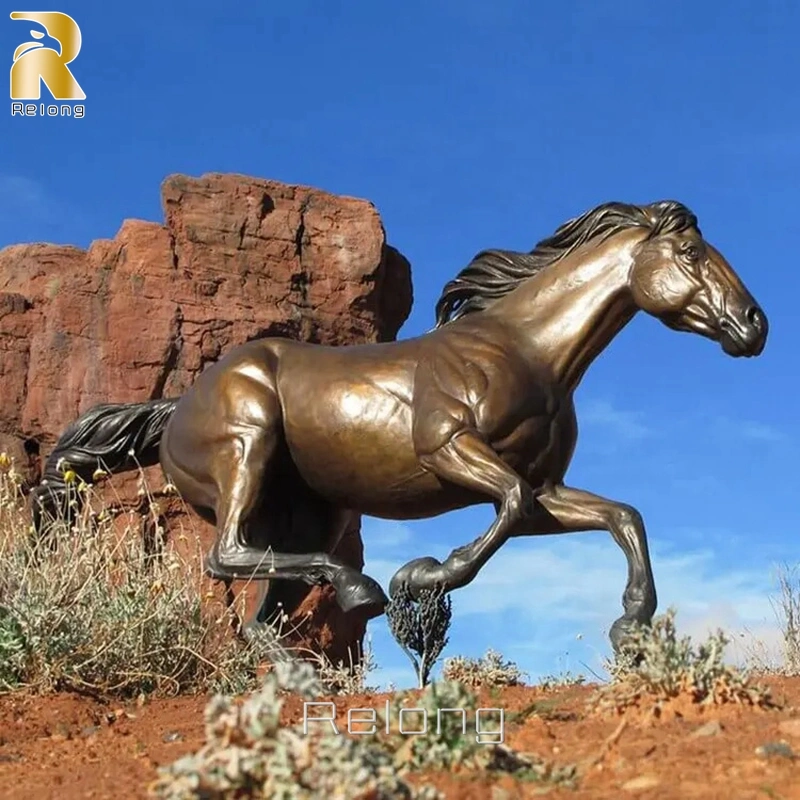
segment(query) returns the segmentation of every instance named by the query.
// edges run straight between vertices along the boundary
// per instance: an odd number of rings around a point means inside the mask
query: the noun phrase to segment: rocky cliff
[[[412,299],[409,264],[387,243],[379,215],[370,203],[313,189],[231,174],[211,174],[196,178],[173,174],[161,186],[165,223],[125,220],[114,239],[94,241],[88,249],[48,244],[18,244],[0,251],[0,448],[14,456],[29,481],[37,480],[42,461],[66,424],[89,408],[101,402],[132,402],[181,395],[203,368],[238,343],[272,333],[331,345],[392,340],[409,313]],[[365,621],[341,615],[327,590],[316,589],[298,598],[292,616],[308,642],[337,660],[364,637]],[[360,534],[356,528],[342,542],[338,554],[360,569],[363,563]],[[196,517],[190,521],[205,545],[210,542],[213,532]],[[122,480],[114,490],[125,496],[134,490]],[[163,476],[151,470],[148,481],[160,486]]]

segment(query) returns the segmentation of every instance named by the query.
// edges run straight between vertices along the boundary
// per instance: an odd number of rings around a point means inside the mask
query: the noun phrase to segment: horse
[[[396,520],[429,518],[468,506],[493,503],[496,518],[478,538],[454,549],[443,562],[429,556],[417,557],[399,569],[388,586],[391,597],[402,587],[414,599],[433,587],[449,592],[469,584],[496,551],[512,537],[606,530],[625,554],[628,568],[620,615],[608,633],[616,652],[635,627],[650,624],[658,603],[643,517],[634,506],[565,484],[564,479],[578,439],[574,394],[591,363],[640,310],[673,329],[715,340],[730,357],[760,356],[769,335],[767,317],[722,254],[703,238],[695,214],[679,201],[667,200],[641,205],[609,201],[565,222],[528,252],[483,250],[445,286],[436,306],[436,325],[421,336],[387,343],[328,346],[269,336],[240,344],[202,372],[182,397],[95,407],[70,425],[50,455],[37,493],[41,507],[58,502],[64,487],[57,467],[62,458],[80,476],[100,466],[114,472],[157,463],[188,505],[216,527],[216,537],[205,561],[206,574],[221,580],[248,579],[330,584],[343,611],[359,609],[370,618],[382,614],[389,600],[379,583],[331,555],[355,513]],[[276,594],[269,588],[257,618],[262,625]]]

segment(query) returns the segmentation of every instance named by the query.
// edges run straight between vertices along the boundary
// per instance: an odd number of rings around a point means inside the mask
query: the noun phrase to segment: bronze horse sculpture
[[[206,561],[206,572],[217,579],[283,579],[332,584],[342,609],[363,608],[371,617],[382,613],[388,599],[377,582],[331,556],[352,513],[402,520],[431,517],[474,504],[494,503],[497,518],[479,538],[452,551],[442,563],[431,557],[416,558],[392,577],[390,595],[403,585],[413,598],[434,585],[449,591],[466,585],[510,537],[606,529],[627,557],[628,577],[622,600],[624,613],[612,626],[609,637],[617,650],[632,625],[649,623],[658,605],[644,523],[635,507],[563,484],[578,436],[573,395],[589,365],[639,310],[676,330],[693,332],[719,342],[728,356],[758,356],[766,346],[768,319],[721,253],[703,239],[694,214],[679,202],[665,201],[642,206],[607,202],[565,223],[528,253],[484,250],[445,287],[436,307],[436,328],[413,339],[388,343],[334,347],[267,337],[239,345],[202,373],[183,397],[135,404],[96,406],[65,431],[47,462],[42,484],[33,491],[41,510],[56,507],[65,487],[57,465],[62,458],[85,480],[99,464],[113,473],[157,462],[188,504],[217,527],[217,537]],[[258,618],[264,620],[275,593],[270,587]]]

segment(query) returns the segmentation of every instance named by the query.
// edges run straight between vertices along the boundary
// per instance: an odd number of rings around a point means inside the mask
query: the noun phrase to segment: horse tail
[[[68,483],[79,479],[89,484],[98,469],[110,474],[122,473],[159,463],[159,445],[166,426],[178,402],[176,398],[152,400],[140,403],[98,405],[85,412],[66,428],[45,463],[40,483],[31,490],[31,507],[34,530],[40,534],[45,516],[55,519],[72,517],[68,504]]]

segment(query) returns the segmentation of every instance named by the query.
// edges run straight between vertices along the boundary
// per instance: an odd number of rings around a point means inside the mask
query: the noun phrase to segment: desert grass
[[[12,459],[0,453],[0,691],[24,688],[35,692],[74,691],[123,697],[217,691],[238,694],[257,686],[257,668],[264,657],[266,644],[262,641],[247,642],[231,633],[232,610],[223,603],[212,601],[211,585],[202,574],[202,559],[185,556],[167,542],[158,509],[141,474],[140,487],[146,519],[134,514],[121,524],[94,486],[76,480],[64,465],[76,518],[70,526],[65,519],[54,520],[45,537],[34,536],[19,476]],[[143,527],[151,532],[149,539],[141,534]]]
[[[445,680],[458,682],[466,686],[477,688],[497,688],[509,686],[516,686],[524,684],[526,675],[513,661],[507,660],[496,650],[489,648],[483,657],[476,658],[461,656],[453,656],[444,660],[442,674]]]
[[[656,714],[664,702],[683,696],[700,705],[717,705],[731,703],[769,708],[773,703],[769,688],[755,681],[751,669],[735,667],[725,660],[725,651],[731,639],[721,629],[708,635],[707,640],[696,643],[688,636],[679,636],[675,622],[676,610],[670,607],[664,615],[655,617],[650,625],[637,627],[630,635],[623,650],[617,653],[605,666],[612,680],[597,690],[588,701],[592,708],[622,711],[631,706],[651,705]]]
[[[768,643],[747,628],[740,634],[737,649],[742,655],[742,660],[753,672],[767,676],[800,677],[800,563],[796,564],[783,563],[777,566],[774,576],[775,593],[769,597],[781,641],[777,645]]]

